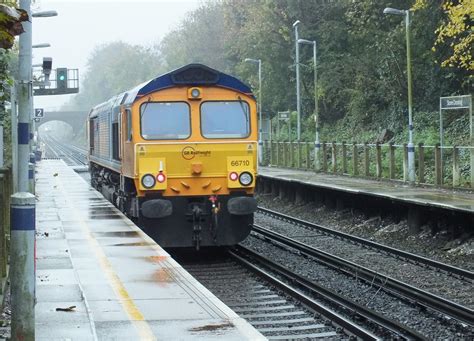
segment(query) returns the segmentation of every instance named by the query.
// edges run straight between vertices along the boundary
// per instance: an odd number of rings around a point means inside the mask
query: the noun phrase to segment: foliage
[[[74,97],[73,102],[68,105],[80,110],[87,110],[117,94],[127,90],[140,83],[157,76],[163,71],[162,64],[159,55],[155,49],[136,46],[121,42],[115,42],[97,47],[93,52],[88,61],[88,68],[81,86],[81,91],[78,95]]]
[[[474,18],[474,2],[471,0],[447,0],[441,5],[445,16],[436,30],[437,36],[433,50],[445,48],[449,49],[449,54],[441,64],[444,67],[456,67],[468,70],[474,70],[474,61],[472,56],[473,52],[474,36],[472,29],[472,25]],[[428,9],[430,5],[427,0],[417,0],[413,9],[417,10],[422,9]]]
[[[439,97],[467,93],[473,88],[469,69],[458,67],[442,67],[435,61],[449,58],[450,49],[446,44],[455,44],[472,34],[467,28],[446,40],[444,45],[438,42],[442,27],[448,25],[449,11],[461,15],[453,9],[454,0],[445,1],[443,6],[439,0],[402,0],[382,2],[375,0],[353,1],[341,0],[220,0],[203,2],[199,8],[189,13],[179,26],[164,37],[157,49],[147,49],[116,43],[98,48],[89,61],[89,68],[82,86],[83,92],[75,98],[76,105],[87,108],[145,79],[188,63],[199,62],[232,74],[250,83],[258,96],[258,75],[256,65],[244,62],[245,58],[262,59],[262,105],[264,117],[275,117],[277,111],[296,110],[295,77],[295,43],[293,23],[300,19],[299,32],[301,38],[317,41],[318,96],[320,121],[322,125],[321,138],[330,141],[335,139],[372,141],[383,128],[395,131],[397,139],[405,140],[407,122],[406,33],[403,17],[382,15],[385,6],[412,10],[410,31],[412,63],[414,116],[417,131],[425,128],[432,133],[429,123],[436,122],[436,114],[431,122],[416,122],[421,116],[438,110]],[[302,138],[310,142],[314,139],[314,71],[312,48],[306,45],[300,45],[302,112]],[[472,8],[472,1],[458,0],[464,10]],[[436,42],[437,49],[431,49]]]

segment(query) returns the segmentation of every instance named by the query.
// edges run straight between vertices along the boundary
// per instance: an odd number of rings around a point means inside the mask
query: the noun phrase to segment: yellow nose
[[[191,166],[192,174],[195,175],[200,175],[202,172],[202,163],[200,162],[194,162],[196,163],[192,163]]]

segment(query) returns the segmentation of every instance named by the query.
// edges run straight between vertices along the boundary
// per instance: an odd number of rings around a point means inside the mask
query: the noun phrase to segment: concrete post
[[[332,163],[333,173],[337,173],[337,150],[336,143],[334,140],[331,145],[331,149]]]
[[[354,141],[353,143],[352,150],[352,154],[353,170],[352,172],[354,176],[357,176],[359,174],[358,171],[358,150],[357,145]]]
[[[443,182],[443,176],[441,158],[441,153],[440,144],[436,144],[435,147],[434,153],[435,167],[435,185],[440,186],[442,186]]]
[[[33,194],[35,193],[35,180],[34,176],[35,172],[34,165],[33,163],[29,163],[28,166],[28,184],[29,192]]]
[[[327,149],[326,142],[323,141],[321,145],[322,147],[322,153],[321,158],[322,156],[322,172],[327,172]]]
[[[419,153],[418,152],[419,160],[418,164],[419,178],[419,183],[421,184],[425,182],[424,172],[425,174],[424,165],[424,145],[423,143],[419,143],[418,147]]]
[[[395,179],[396,176],[395,171],[396,171],[395,164],[395,147],[393,142],[390,142],[389,145],[389,178],[391,179]]]
[[[346,143],[344,140],[342,143],[342,170],[343,174],[347,174],[348,173],[347,168],[347,148]]]
[[[453,146],[452,156],[453,164],[453,187],[459,187],[460,185],[460,176],[459,157],[459,150],[457,146]]]
[[[32,25],[30,20],[22,22],[24,33],[20,34],[19,43],[19,67],[18,96],[19,113],[18,120],[18,190],[21,192],[28,192],[28,164],[30,149],[29,145],[30,139],[30,125],[31,113],[30,113],[32,97]],[[31,0],[20,0],[20,8],[26,11],[31,19]]]
[[[12,154],[12,158],[13,192],[15,193],[18,189],[18,152],[17,154],[18,148],[18,123],[17,106],[16,91],[16,87],[14,84],[11,88],[10,100],[11,102],[11,132]]]
[[[35,321],[34,316],[35,290],[35,197],[31,193],[21,192],[11,196],[11,248],[10,252],[11,266],[10,270],[11,282],[11,290],[12,324],[11,330],[12,340],[34,341],[35,337]]]
[[[381,151],[381,147],[379,142],[377,142],[376,145],[376,176],[377,178],[381,178],[382,176],[382,160]]]

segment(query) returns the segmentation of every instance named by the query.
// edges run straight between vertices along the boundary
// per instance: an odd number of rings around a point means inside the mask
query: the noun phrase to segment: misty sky
[[[78,68],[80,74],[84,71],[89,56],[95,46],[109,42],[120,40],[129,43],[150,46],[159,42],[161,38],[181,21],[189,11],[197,8],[202,0],[142,0],[138,1],[108,0],[69,0],[65,1],[51,0],[36,0],[32,7],[33,11],[48,10],[55,10],[59,13],[57,17],[33,18],[33,44],[44,43],[51,43],[51,48],[33,49],[33,64],[41,63],[43,57],[53,57],[53,68],[61,67]],[[38,96],[34,99],[35,107],[53,109],[68,101],[69,95],[61,95],[59,96]]]

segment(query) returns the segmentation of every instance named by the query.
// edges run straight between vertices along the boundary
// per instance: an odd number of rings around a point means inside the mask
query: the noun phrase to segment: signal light
[[[232,181],[236,181],[238,178],[238,174],[235,172],[231,172],[229,175],[229,179]]]
[[[57,88],[60,89],[67,89],[68,75],[68,69],[66,68],[58,68],[56,71]]]
[[[166,177],[163,173],[159,173],[157,176],[157,180],[160,184],[161,183],[165,182],[166,178]]]

